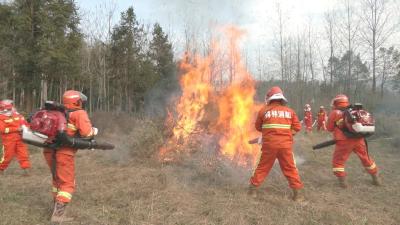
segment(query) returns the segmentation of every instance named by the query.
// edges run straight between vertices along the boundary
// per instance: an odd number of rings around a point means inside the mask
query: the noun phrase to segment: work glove
[[[18,132],[22,132],[27,129],[28,129],[26,125],[20,125],[22,126],[18,127]]]
[[[94,127],[92,128],[93,130],[93,136],[96,136],[98,133],[98,128]]]

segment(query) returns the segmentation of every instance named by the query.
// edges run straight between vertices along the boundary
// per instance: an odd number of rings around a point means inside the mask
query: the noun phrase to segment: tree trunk
[[[374,94],[376,91],[376,39],[375,41],[376,37],[376,33],[374,29],[373,32],[373,36],[372,49],[373,53],[372,64],[373,64],[372,66],[373,73],[372,90]]]
[[[47,81],[43,75],[42,73],[41,85],[40,98],[40,107],[42,108],[44,106],[44,102],[48,99],[48,86]]]

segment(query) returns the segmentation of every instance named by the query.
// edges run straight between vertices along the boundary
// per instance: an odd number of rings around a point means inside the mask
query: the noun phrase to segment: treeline
[[[399,6],[398,2],[389,0],[341,0],[325,11],[322,22],[323,27],[316,29],[317,25],[310,19],[307,24],[300,26],[295,33],[287,28],[291,25],[290,10],[281,3],[277,3],[274,18],[271,22],[274,23],[275,39],[274,45],[275,49],[275,54],[272,58],[278,62],[279,69],[265,76],[276,81],[276,74],[280,75],[280,80],[298,83],[298,85],[288,85],[297,90],[300,98],[310,101],[314,101],[326,93],[332,95],[339,92],[348,94],[355,99],[361,99],[365,96],[384,98],[385,91],[390,90],[400,91],[400,51],[393,46],[399,42],[394,37],[399,34],[400,21]],[[258,67],[262,71],[262,63]],[[302,89],[310,88],[306,92]],[[322,92],[318,91],[322,88]]]
[[[62,93],[67,89],[78,89],[89,96],[88,110],[92,111],[106,111],[136,113],[147,107],[148,111],[164,111],[166,93],[172,92],[178,84],[176,67],[171,42],[159,24],[149,26],[139,23],[132,7],[121,13],[119,21],[116,25],[111,25],[112,11],[91,13],[89,24],[82,25],[83,16],[79,13],[74,0],[14,0],[0,3],[0,97],[14,99],[19,107],[28,111],[38,107],[47,99],[60,100]],[[275,51],[262,52],[260,47],[259,54],[254,63],[257,71],[253,76],[264,82],[259,82],[262,91],[273,84],[280,84],[291,97],[293,106],[300,110],[305,103],[325,104],[334,95],[340,92],[348,95],[355,101],[369,102],[371,106],[378,100],[388,94],[388,90],[400,92],[400,52],[391,40],[397,34],[400,26],[398,13],[395,9],[396,2],[389,0],[343,0],[325,12],[322,30],[315,29],[316,25],[311,22],[299,28],[294,32],[290,30],[290,13],[280,3],[276,5],[276,13],[268,24],[274,28],[275,38],[273,45]],[[215,34],[210,30],[208,35],[202,35],[199,28],[191,25],[189,21],[183,32],[184,37],[180,47],[191,56],[198,54],[209,55],[213,50],[213,39]],[[220,78],[227,74],[232,78],[232,61],[225,72],[218,69],[218,61],[210,71],[219,83],[223,83]],[[97,36],[96,29],[102,33]],[[100,22],[104,17],[106,21]]]
[[[47,99],[60,100],[63,92],[68,89],[77,89],[88,95],[89,99],[88,107],[90,111],[121,111],[130,113],[137,112],[142,108],[147,92],[158,83],[163,82],[167,87],[175,72],[175,63],[173,57],[172,46],[167,36],[159,24],[154,24],[151,28],[139,23],[132,7],[121,13],[119,23],[110,29],[108,39],[93,38],[89,41],[80,28],[81,19],[74,0],[15,0],[8,3],[0,3],[0,97],[5,98],[13,98],[19,107],[28,111],[38,107]]]

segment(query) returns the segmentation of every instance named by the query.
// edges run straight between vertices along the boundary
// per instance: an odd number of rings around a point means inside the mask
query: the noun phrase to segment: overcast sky
[[[105,2],[109,5],[115,4],[116,8],[114,18],[114,24],[118,21],[120,12],[127,9],[128,7],[133,6],[139,20],[143,22],[152,24],[156,22],[160,23],[164,29],[173,34],[189,24],[198,29],[206,29],[213,24],[235,24],[247,30],[247,38],[254,40],[271,36],[273,25],[272,25],[276,9],[276,1],[272,0],[134,0],[106,0],[102,1],[92,0],[77,0],[82,12],[89,12],[94,10],[98,7],[103,7]],[[290,20],[289,26],[292,31],[310,21],[317,24],[322,17],[325,10],[331,8],[336,0],[281,0],[280,2]]]
[[[277,23],[276,18],[276,9],[277,2],[279,2],[287,19],[286,27],[288,32],[295,34],[302,32],[311,24],[315,38],[319,41],[319,47],[323,48],[326,43],[324,40],[324,13],[328,10],[336,6],[340,0],[230,0],[120,0],[77,0],[81,14],[93,19],[92,15],[94,11],[103,10],[114,5],[115,9],[112,23],[116,24],[120,18],[120,13],[133,5],[138,20],[144,24],[153,24],[158,22],[169,35],[175,47],[175,51],[179,55],[183,48],[183,32],[185,28],[193,29],[192,32],[196,32],[200,39],[205,37],[210,28],[221,25],[232,24],[236,25],[247,31],[242,43],[245,53],[251,62],[249,64],[253,71],[255,70],[254,65],[250,65],[255,61],[255,56],[261,51],[264,59],[267,60],[273,56],[274,46],[274,29]],[[394,38],[391,42],[397,45],[399,44],[398,38]],[[82,27],[87,28],[84,21]]]

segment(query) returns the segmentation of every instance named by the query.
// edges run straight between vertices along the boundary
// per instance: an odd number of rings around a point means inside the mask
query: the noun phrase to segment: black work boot
[[[305,199],[302,189],[292,189],[293,191],[292,200],[296,202],[301,202],[305,200]]]
[[[348,188],[348,185],[345,177],[338,177],[339,185],[340,187],[345,189]]]
[[[27,177],[29,177],[31,173],[30,174],[30,169],[26,168],[27,169],[23,169],[23,171],[22,176]]]
[[[54,208],[53,213],[51,218],[51,222],[54,223],[69,222],[73,221],[73,218],[64,216],[66,215],[66,209],[67,203],[64,203],[56,201],[54,205]]]
[[[248,192],[247,193],[250,197],[255,198],[257,197],[257,187],[255,185],[251,184],[250,184],[248,188]]]
[[[372,180],[372,184],[376,186],[380,186],[382,185],[381,180],[378,176],[377,174],[371,174]]]

